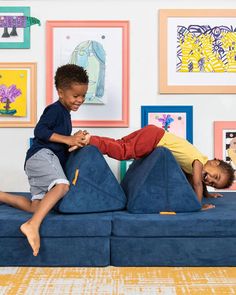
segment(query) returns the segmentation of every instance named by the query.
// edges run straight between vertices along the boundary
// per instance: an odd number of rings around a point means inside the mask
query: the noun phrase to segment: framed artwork
[[[36,122],[36,95],[37,91],[36,86],[36,63],[0,63],[0,127],[34,127]]]
[[[26,17],[30,15],[30,7],[13,7],[15,6],[7,7],[1,6],[0,9],[0,48],[30,48],[30,26],[26,26],[26,22],[21,17]],[[18,21],[17,19],[18,16]]]
[[[193,125],[192,106],[141,106],[141,121],[142,127],[147,126],[145,125],[151,124],[155,125],[177,135],[178,136],[187,139],[191,143],[193,143]]]
[[[192,10],[179,9],[175,10],[164,9],[159,11],[159,60],[160,68],[159,77],[160,93],[236,93],[236,87],[235,83],[236,75],[236,48],[235,44],[236,40],[236,10],[232,9],[228,10],[222,9],[209,9],[200,10],[196,9]]]
[[[230,188],[227,189],[232,190],[236,190],[236,121],[217,121],[215,122],[214,123],[214,156],[215,158],[223,160],[227,162],[232,166],[235,171],[235,180],[233,184]]]
[[[58,99],[56,90],[53,86],[53,79],[57,68],[62,65],[70,63],[80,65],[87,71],[89,78],[89,85],[84,104],[80,108],[78,112],[71,112],[73,127],[128,127],[129,123],[129,21],[47,21],[46,26],[46,33],[47,51],[46,62],[47,66],[46,71],[46,89],[47,105]]]
[[[133,160],[134,159],[129,159],[131,160],[126,160],[120,161],[120,181],[123,179],[130,165],[132,164]]]

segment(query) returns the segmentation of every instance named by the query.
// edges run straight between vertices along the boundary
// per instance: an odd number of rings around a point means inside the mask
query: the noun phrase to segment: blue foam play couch
[[[205,211],[200,211],[200,205],[180,168],[173,158],[169,151],[163,148],[157,149],[146,158],[135,161],[129,169],[120,185],[116,180],[99,151],[95,147],[89,146],[70,156],[66,170],[72,187],[68,193],[47,216],[43,222],[40,230],[41,238],[41,248],[38,256],[34,257],[26,239],[19,231],[20,225],[30,218],[30,214],[3,204],[0,205],[0,266],[157,266],[236,266],[236,193],[224,193],[224,198],[203,200],[215,204],[217,208]],[[163,212],[176,212],[176,214],[159,214]],[[20,193],[26,196],[30,198],[30,193]],[[176,199],[183,201],[177,202]]]

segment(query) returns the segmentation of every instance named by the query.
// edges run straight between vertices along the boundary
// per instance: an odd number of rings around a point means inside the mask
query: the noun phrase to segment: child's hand
[[[202,207],[201,211],[205,211],[206,210],[215,208],[215,205],[211,204],[203,204]]]
[[[218,198],[223,197],[223,195],[219,193],[215,192],[216,193],[209,193],[204,197],[209,198]]]
[[[79,130],[81,131],[78,131],[74,134],[70,136],[68,143],[69,146],[73,146],[82,147],[85,145],[85,134],[84,136],[83,131]]]
[[[73,135],[75,135],[81,137],[81,142],[77,145],[71,145],[71,146],[68,151],[71,152],[77,149],[89,144],[90,139],[91,135],[85,130],[84,131],[80,130],[78,131]]]

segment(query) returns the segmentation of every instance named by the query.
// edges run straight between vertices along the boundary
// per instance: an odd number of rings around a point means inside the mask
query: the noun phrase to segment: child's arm
[[[201,162],[197,160],[196,159],[193,163],[193,169],[192,182],[193,188],[196,194],[199,201],[200,202],[202,201],[203,193],[202,173],[203,166]]]
[[[203,167],[202,163],[198,160],[195,160],[193,163],[193,171],[192,182],[193,188],[195,192],[200,203],[202,202],[204,187],[203,189],[202,175],[202,171]],[[205,204],[202,206],[202,210],[205,210],[210,209],[215,207],[214,205],[210,204]]]
[[[209,193],[205,184],[203,182],[203,196],[207,198],[214,198],[223,197],[223,195],[217,192]]]
[[[34,136],[41,140],[45,142],[53,142],[67,144],[65,145],[71,146],[75,145],[80,147],[83,146],[83,139],[84,135],[83,135],[82,131],[74,135],[62,135],[55,132],[54,132],[56,124],[61,113],[56,106],[57,105],[53,105],[46,108],[41,116],[39,121],[36,126],[34,130]]]
[[[82,131],[81,132],[77,132],[76,134],[68,136],[60,135],[62,134],[53,133],[49,139],[49,141],[54,142],[63,143],[68,145],[69,146],[73,146],[80,147],[84,146],[84,142],[85,137]]]

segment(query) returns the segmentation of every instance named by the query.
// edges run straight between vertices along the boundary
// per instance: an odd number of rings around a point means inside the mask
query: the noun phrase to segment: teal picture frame
[[[130,160],[126,160],[120,161],[120,180],[121,182],[124,177],[129,167],[133,162],[135,160],[131,159]]]
[[[20,28],[23,32],[23,36],[22,41],[18,42],[11,41],[10,43],[8,38],[2,38],[2,33],[3,35],[4,28],[0,27],[0,49],[29,49],[30,47],[30,27]],[[16,15],[29,16],[30,16],[30,7],[25,6],[19,7],[21,6],[14,6],[10,7],[6,6],[0,6],[0,17],[4,15],[14,15],[14,12]],[[13,38],[15,37],[10,37]]]

